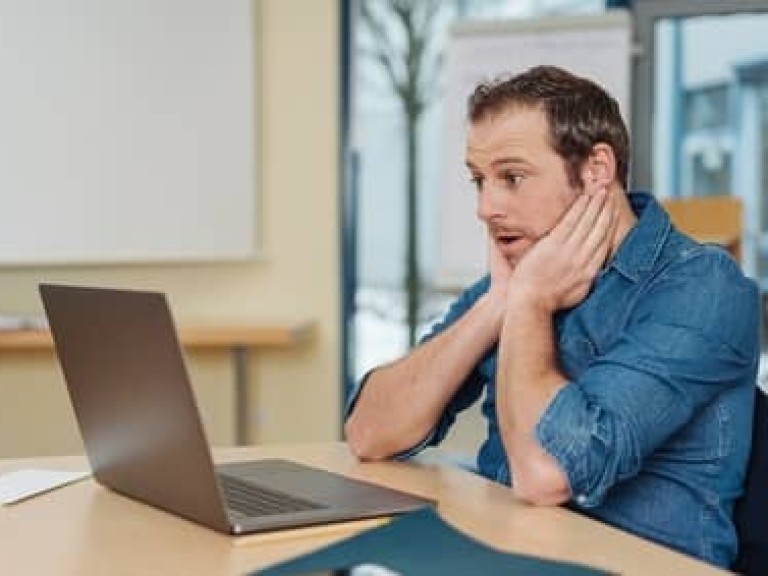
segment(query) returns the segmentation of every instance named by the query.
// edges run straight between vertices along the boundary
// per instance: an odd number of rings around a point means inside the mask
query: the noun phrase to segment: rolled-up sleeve
[[[541,446],[556,459],[566,474],[574,501],[584,507],[596,507],[602,502],[608,489],[618,480],[634,475],[640,468],[642,450],[639,444],[641,436],[630,424],[606,409],[600,401],[590,399],[579,384],[570,383],[561,389],[549,406],[537,425],[536,433]]]
[[[559,390],[539,419],[535,432],[540,445],[557,460],[567,477],[575,503],[586,508],[599,506],[613,485],[638,473],[645,459],[662,445],[726,388],[754,382],[759,345],[758,296],[754,283],[743,278],[733,266],[709,256],[689,265],[682,273],[658,279],[648,290],[633,310],[624,330],[607,350],[599,351],[587,369]]]

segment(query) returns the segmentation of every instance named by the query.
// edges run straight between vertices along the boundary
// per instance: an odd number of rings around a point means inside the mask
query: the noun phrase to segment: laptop
[[[287,460],[267,459],[214,465],[192,389],[171,313],[164,293],[49,284],[41,284],[39,289],[78,425],[95,479],[109,489],[227,534],[243,534],[399,514],[434,504],[427,499]]]

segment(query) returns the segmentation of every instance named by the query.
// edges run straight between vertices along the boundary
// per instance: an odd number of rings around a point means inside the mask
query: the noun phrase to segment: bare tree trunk
[[[419,243],[418,225],[419,221],[418,214],[418,123],[419,115],[407,110],[406,117],[407,161],[407,180],[406,185],[407,203],[406,207],[407,233],[406,264],[406,282],[408,342],[410,348],[415,345],[418,326],[421,288],[421,281],[419,271],[418,247]]]
[[[419,265],[418,166],[418,143],[419,121],[430,100],[430,90],[424,88],[424,83],[439,69],[440,55],[430,55],[428,44],[439,22],[438,13],[443,3],[439,0],[391,0],[379,5],[384,12],[372,11],[373,0],[362,0],[360,4],[361,17],[367,25],[373,41],[371,56],[380,64],[390,81],[394,92],[402,104],[405,118],[406,162],[406,254],[404,286],[406,297],[406,318],[409,348],[415,346],[419,320],[420,299],[422,292]],[[387,18],[391,18],[392,26],[398,25],[404,34],[403,47],[394,41],[390,31]]]

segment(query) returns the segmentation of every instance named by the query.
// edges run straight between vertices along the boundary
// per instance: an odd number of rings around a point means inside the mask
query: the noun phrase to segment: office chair
[[[719,244],[726,248],[737,261],[741,261],[742,219],[743,208],[741,199],[737,197],[728,195],[716,196],[676,198],[661,199],[661,203],[678,229],[701,242]]]
[[[755,414],[753,427],[752,446],[747,471],[745,492],[736,504],[734,515],[739,541],[739,550],[737,560],[732,569],[745,576],[768,576],[768,397],[756,386]]]

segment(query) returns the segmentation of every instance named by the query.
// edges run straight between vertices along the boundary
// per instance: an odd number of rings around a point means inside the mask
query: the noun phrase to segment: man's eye
[[[480,176],[474,176],[470,178],[470,180],[471,184],[478,190],[482,189],[484,178]]]
[[[503,174],[503,178],[507,185],[512,188],[516,188],[520,186],[520,185],[524,179],[523,175],[511,173]]]

